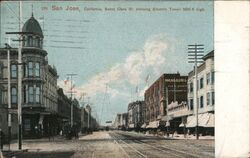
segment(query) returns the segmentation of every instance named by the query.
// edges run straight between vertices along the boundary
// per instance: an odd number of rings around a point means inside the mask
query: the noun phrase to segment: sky
[[[114,121],[116,114],[126,112],[128,104],[132,101],[140,100],[144,100],[144,92],[147,88],[151,84],[164,73],[174,73],[178,72],[182,75],[186,75],[192,70],[193,64],[188,64],[187,55],[187,48],[189,44],[204,44],[205,54],[213,49],[213,2],[209,1],[181,1],[177,2],[171,1],[100,1],[49,2],[44,1],[40,2],[22,2],[23,14],[23,19],[22,24],[31,17],[32,9],[35,18],[39,21],[44,35],[44,48],[48,54],[49,65],[50,64],[55,66],[59,75],[58,84],[60,87],[64,88],[65,92],[69,91],[69,84],[65,85],[64,81],[67,77],[67,74],[73,73],[78,74],[72,78],[76,93],[75,97],[79,99],[82,106],[90,103],[93,110],[93,114],[102,125],[107,121]],[[1,2],[1,24],[0,33],[1,37],[0,46],[3,47],[8,38],[4,33],[8,31],[18,31],[18,2]],[[69,6],[71,10],[65,9]],[[11,45],[16,45],[13,41]],[[16,38],[14,35],[10,38]]]

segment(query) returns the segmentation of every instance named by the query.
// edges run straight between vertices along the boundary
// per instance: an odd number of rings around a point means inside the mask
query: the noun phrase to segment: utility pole
[[[22,40],[23,42],[22,35],[24,34],[28,34],[20,31],[22,31],[21,21],[22,23],[22,1],[19,1],[19,32],[6,32],[6,34],[17,34],[19,35],[19,39],[18,40],[14,40],[19,42],[18,53],[18,64],[17,62],[18,68],[18,107],[17,111],[18,119],[18,149],[21,150],[22,148],[22,64],[23,66],[22,59]]]
[[[72,81],[74,75],[75,77],[77,74],[70,73],[72,74],[67,74],[67,76],[70,76],[71,84],[70,85],[70,89],[71,101],[72,99],[71,104],[71,115],[70,118],[71,116],[70,120],[70,124],[72,128],[73,124],[73,83],[72,85],[73,79]]]
[[[7,43],[5,44],[7,49],[8,49],[7,52],[7,72],[8,78],[7,76],[8,80],[8,91],[7,89],[8,95],[7,95],[8,97],[8,140],[9,150],[10,150],[11,134],[11,115],[10,111],[11,107],[11,97],[10,92],[11,88],[10,83],[10,48],[11,50],[10,41],[10,37],[8,40],[8,45]]]
[[[199,122],[198,117],[199,113],[198,111],[199,107],[198,96],[198,83],[197,64],[203,62],[202,58],[204,54],[204,45],[202,44],[195,44],[193,45],[188,45],[188,63],[194,63],[194,71],[195,75],[194,80],[194,105],[196,112],[195,110],[196,120],[196,138],[198,141],[199,137]]]

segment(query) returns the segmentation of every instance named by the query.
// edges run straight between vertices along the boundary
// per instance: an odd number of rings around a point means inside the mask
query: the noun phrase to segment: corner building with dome
[[[44,37],[40,25],[33,15],[27,20],[23,26],[22,31],[22,99],[22,127],[23,137],[34,137],[54,135],[58,133],[59,127],[57,109],[58,109],[57,98],[57,82],[58,76],[56,68],[48,64],[48,59],[46,50],[43,49],[43,41]],[[0,48],[0,127],[6,135],[8,128],[7,119],[8,121],[8,87],[7,83],[8,79],[7,62],[7,48]],[[11,96],[12,126],[12,135],[17,135],[17,116],[16,112],[18,100],[18,87],[17,83],[18,73],[18,48],[11,47],[10,52],[10,75],[11,85],[10,92]]]

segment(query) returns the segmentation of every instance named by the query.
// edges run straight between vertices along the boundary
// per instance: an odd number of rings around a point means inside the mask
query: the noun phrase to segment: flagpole
[[[73,125],[73,90],[72,92],[73,86],[72,88],[73,84],[72,85],[73,76],[75,76],[78,74],[72,74],[74,73],[70,74],[67,74],[67,76],[70,76],[71,83],[70,86],[71,102],[71,111],[70,122],[71,128]]]

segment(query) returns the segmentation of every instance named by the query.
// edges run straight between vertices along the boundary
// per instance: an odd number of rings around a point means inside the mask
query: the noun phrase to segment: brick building
[[[182,76],[178,73],[174,74],[164,74],[151,85],[145,92],[144,96],[145,100],[146,112],[146,119],[145,121],[147,125],[147,128],[156,128],[160,126],[165,126],[167,113],[167,105],[173,102],[179,102],[177,103],[186,102],[187,100],[187,76]]]

